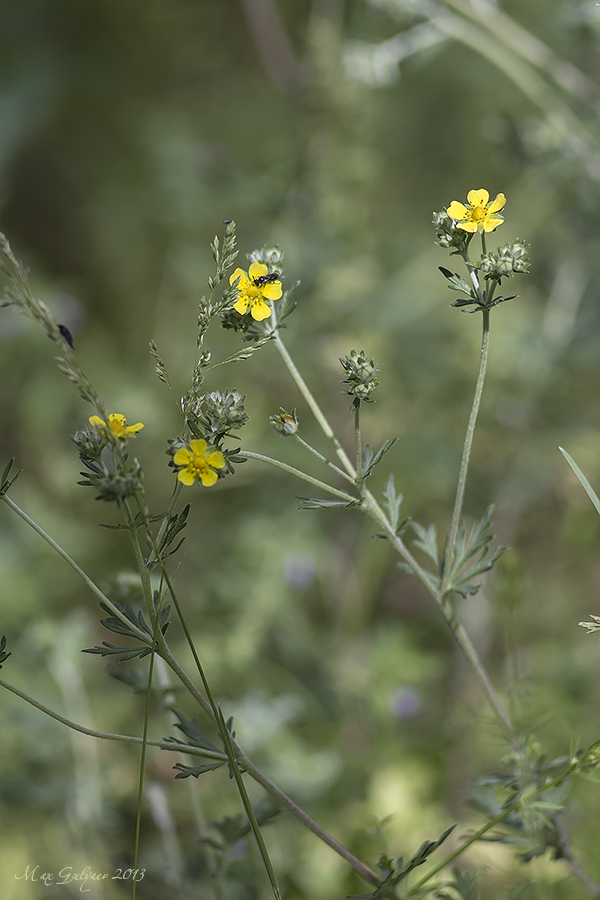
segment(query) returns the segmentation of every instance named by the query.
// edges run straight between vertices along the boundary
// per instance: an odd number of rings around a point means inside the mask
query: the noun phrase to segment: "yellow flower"
[[[115,438],[125,439],[134,435],[145,426],[141,423],[129,426],[126,425],[126,417],[121,414],[113,413],[108,416],[108,424],[98,416],[93,416],[89,418],[89,423],[94,427],[102,431],[111,431]]]
[[[174,465],[182,467],[178,473],[178,480],[188,486],[193,484],[195,480],[200,480],[204,486],[212,486],[218,480],[218,476],[214,469],[222,469],[225,465],[225,461],[221,451],[214,451],[206,456],[207,444],[205,440],[191,440],[188,448],[181,448],[176,451],[173,458]]]
[[[252,262],[247,273],[240,268],[236,269],[230,277],[230,284],[232,284],[239,278],[237,289],[239,293],[234,309],[243,316],[250,309],[252,318],[258,321],[268,318],[271,314],[271,308],[268,301],[280,299],[282,295],[282,286],[275,273],[269,274],[267,266],[263,263]]]
[[[486,189],[470,190],[467,196],[468,206],[456,201],[452,202],[446,211],[449,217],[455,221],[458,228],[470,233],[481,232],[491,232],[505,220],[496,213],[505,206],[506,199],[504,194],[499,193],[493,201],[489,203],[489,193]]]

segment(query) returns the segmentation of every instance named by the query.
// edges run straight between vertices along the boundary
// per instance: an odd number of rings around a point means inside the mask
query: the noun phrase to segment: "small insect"
[[[279,279],[279,275],[274,272],[265,275],[261,275],[253,279],[253,284],[256,286],[263,286],[276,281]]]
[[[68,327],[62,324],[58,324],[58,329],[60,333],[65,340],[69,345],[70,347],[74,349],[73,337]]]

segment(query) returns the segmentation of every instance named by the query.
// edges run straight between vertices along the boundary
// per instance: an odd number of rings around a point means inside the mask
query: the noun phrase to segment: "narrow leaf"
[[[568,453],[561,447],[558,448],[572,469],[590,499],[596,510],[600,515],[600,500],[586,477]]]

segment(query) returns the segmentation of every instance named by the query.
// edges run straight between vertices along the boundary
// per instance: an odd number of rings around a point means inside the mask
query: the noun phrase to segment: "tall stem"
[[[453,559],[456,539],[462,511],[467,476],[471,451],[484,384],[488,357],[490,330],[490,310],[483,308],[482,313],[482,338],[479,367],[473,400],[465,437],[453,512],[446,550],[448,556],[446,562],[451,563]],[[445,572],[449,571],[450,565],[445,565]]]

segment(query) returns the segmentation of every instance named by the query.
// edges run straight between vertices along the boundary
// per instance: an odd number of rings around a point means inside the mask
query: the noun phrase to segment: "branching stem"
[[[471,666],[497,719],[510,742],[514,744],[515,736],[510,719],[465,628],[458,621],[452,608],[444,599],[443,593],[435,588],[425,571],[410,552],[401,537],[396,534],[387,516],[371,492],[363,485],[361,491],[363,498],[362,508],[384,531],[398,553],[409,566],[422,585],[435,602],[450,628],[465,657]],[[285,364],[326,436],[330,439],[348,474],[356,481],[357,474],[349,458],[334,434],[333,430],[292,360],[279,335],[275,333],[274,342]],[[487,359],[487,344],[489,340],[489,312],[485,311],[484,334],[487,328],[488,336],[482,345],[482,357],[485,343],[485,358],[483,368],[483,376]],[[478,410],[484,378],[478,378],[479,392],[476,405]],[[468,450],[469,454],[473,436],[471,432]],[[476,417],[472,410],[473,431]],[[462,505],[463,483],[459,512]]]
[[[326,483],[314,478],[307,474],[278,460],[265,456],[261,454],[241,449],[240,454],[248,458],[257,460],[279,468],[329,493],[348,501],[356,501],[356,497],[333,487]]]

